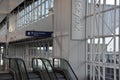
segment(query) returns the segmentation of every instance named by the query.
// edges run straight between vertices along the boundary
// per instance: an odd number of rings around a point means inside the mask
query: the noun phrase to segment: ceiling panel
[[[9,0],[9,10],[11,11],[16,8],[19,4],[23,2],[25,0]]]
[[[21,3],[25,0],[0,0],[0,22],[4,19],[7,14],[9,13]]]

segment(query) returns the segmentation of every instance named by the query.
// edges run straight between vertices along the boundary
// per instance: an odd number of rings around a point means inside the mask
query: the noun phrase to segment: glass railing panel
[[[43,61],[47,70],[49,74],[51,79],[54,80],[58,80],[56,75],[54,71],[50,61],[47,59],[41,58]]]
[[[29,80],[27,71],[24,61],[21,59],[17,59],[16,58],[17,62],[20,72],[21,77],[22,75],[22,80]]]
[[[53,70],[51,66],[49,61],[45,59],[43,59],[44,62],[46,67],[49,72],[53,72]]]
[[[42,59],[34,58],[33,58],[32,62],[32,66],[34,71],[39,71],[43,77],[44,79],[45,80],[51,80],[47,69],[43,60]]]
[[[68,62],[68,61],[64,59],[60,59],[54,58],[53,60],[53,64],[54,68],[63,70],[67,75],[68,76],[70,80],[78,80],[78,79],[71,66]]]
[[[9,69],[15,72],[16,79],[18,80],[22,80],[21,76],[20,75],[19,69],[18,68],[17,63],[15,59],[9,59]]]

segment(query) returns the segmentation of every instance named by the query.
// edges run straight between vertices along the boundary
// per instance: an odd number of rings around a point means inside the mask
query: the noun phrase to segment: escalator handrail
[[[32,58],[32,66],[33,70],[35,70],[34,65],[34,60],[35,60],[39,58]],[[41,72],[38,70],[40,74],[41,76]],[[46,78],[44,77],[43,77],[43,80]],[[44,63],[43,65],[45,66]],[[46,73],[48,74],[48,72]],[[42,62],[43,64],[43,61]],[[38,66],[38,63],[37,64]],[[48,75],[48,76],[49,76],[50,75]],[[41,77],[41,79],[42,79],[42,78]]]
[[[32,58],[32,67],[33,65],[33,60],[36,59],[40,59],[45,67],[45,68],[50,79],[51,80],[53,79],[51,78],[48,70],[44,62],[44,60],[47,60],[50,65],[50,66],[52,69],[56,79],[58,80],[53,68],[49,60],[44,58]]]
[[[52,80],[50,76],[47,68],[43,60],[44,59],[38,58],[32,58],[32,68],[35,68],[33,66],[34,64],[33,63],[34,59],[40,59],[42,62],[45,68],[45,70],[46,70],[50,80]]]
[[[28,72],[27,72],[27,69],[25,63],[23,59],[20,59],[20,58],[15,58],[17,62],[17,65],[19,66],[18,64],[18,60],[22,61],[25,71],[25,74],[27,75],[26,77],[27,77],[27,80],[31,80],[29,79]],[[19,67],[18,68],[19,68]],[[20,70],[20,69],[19,70]]]
[[[17,80],[16,74],[14,70],[13,69],[9,69],[9,71],[13,73],[13,76],[14,80]]]
[[[49,60],[44,58],[40,58],[40,59],[47,60],[49,64],[52,69],[54,75],[57,80],[58,80],[57,75],[56,75],[52,65]],[[45,66],[46,66],[46,65],[45,64]]]
[[[22,80],[22,75],[20,73],[21,72],[19,67],[18,60],[22,61],[25,71],[26,76],[27,74],[27,79],[29,80],[29,79],[27,71],[24,60],[23,60],[19,58],[9,58],[9,65],[10,63],[11,65],[10,60],[15,60],[15,61],[17,65],[17,66],[21,80]],[[9,67],[10,69],[10,64]]]
[[[20,70],[18,66],[17,62],[15,58],[8,58],[9,60],[9,68],[11,68],[12,69],[10,65],[11,64],[11,60],[14,60],[17,65],[17,68],[19,72],[18,73],[20,77],[21,80],[22,80],[22,76],[20,74]],[[18,77],[17,78],[18,80]]]
[[[78,80],[78,78],[73,69],[69,62],[65,59],[61,58],[53,58],[53,68],[55,65],[54,64],[54,60],[57,59],[59,59],[65,61],[71,70],[77,80]]]
[[[8,65],[9,63],[8,69],[9,67],[9,72],[12,72],[13,76],[13,80],[18,80],[15,78],[17,78],[14,70],[10,68],[10,58],[3,57],[5,58],[2,59],[8,60]]]

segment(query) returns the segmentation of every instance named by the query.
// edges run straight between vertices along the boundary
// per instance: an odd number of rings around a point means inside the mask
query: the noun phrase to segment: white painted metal
[[[117,2],[118,1],[114,0],[114,35],[113,39],[114,37],[114,42],[113,47],[114,45],[114,53],[113,51],[114,55],[114,80],[116,80],[117,75],[116,72],[116,8]]]
[[[118,38],[119,34],[115,32],[117,28],[120,23],[119,21],[118,23],[120,11],[118,14],[119,6],[117,2],[119,1],[117,0],[113,0],[114,3],[108,4],[108,0],[87,0],[88,3],[87,4],[88,8],[87,10],[86,25],[86,35],[87,33],[86,39],[88,40],[87,43],[88,44],[86,49],[87,49],[86,51],[88,59],[87,60],[91,63],[86,63],[91,66],[90,67],[87,72],[90,74],[90,80],[104,80],[109,79],[114,80],[118,80],[118,76],[120,76],[116,73],[118,72],[117,70],[119,65],[118,64],[118,52],[116,51],[118,47]],[[108,67],[111,72],[113,69],[113,72],[107,73]],[[108,58],[109,59],[114,61],[113,62],[109,62]],[[106,56],[111,56],[114,58],[110,58]],[[109,50],[107,49],[111,49],[111,53]],[[110,77],[113,76],[115,77]],[[102,68],[102,72],[101,70]]]

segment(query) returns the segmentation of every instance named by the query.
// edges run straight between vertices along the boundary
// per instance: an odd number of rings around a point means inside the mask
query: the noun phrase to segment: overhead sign
[[[54,32],[50,32],[40,31],[26,31],[25,35],[27,36],[40,37],[52,37],[52,33]]]

